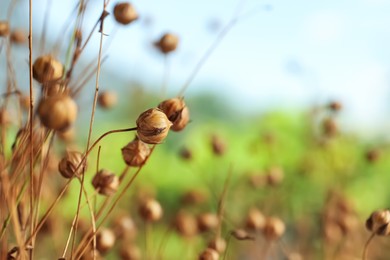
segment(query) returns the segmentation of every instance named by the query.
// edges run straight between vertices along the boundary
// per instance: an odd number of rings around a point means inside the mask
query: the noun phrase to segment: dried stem
[[[371,242],[375,236],[376,235],[375,232],[373,232],[368,239],[365,244],[362,257],[362,260],[366,260],[367,258],[368,251],[368,247]]]

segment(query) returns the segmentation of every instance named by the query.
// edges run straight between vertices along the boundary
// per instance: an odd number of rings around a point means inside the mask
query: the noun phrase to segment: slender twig
[[[367,258],[368,251],[368,247],[371,241],[372,241],[376,234],[377,233],[373,232],[368,239],[365,244],[362,256],[362,260],[366,260]]]

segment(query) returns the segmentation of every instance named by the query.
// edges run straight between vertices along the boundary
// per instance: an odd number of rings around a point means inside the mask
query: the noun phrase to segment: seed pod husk
[[[267,240],[276,240],[278,239],[284,234],[285,230],[285,225],[283,222],[283,221],[276,217],[270,217],[266,219],[266,222],[263,231],[263,233]]]
[[[0,37],[4,37],[8,36],[9,32],[10,32],[9,23],[6,21],[0,21]]]
[[[58,131],[63,131],[70,127],[75,121],[77,117],[77,105],[74,100],[70,97],[66,95],[56,95],[54,96],[48,97],[41,100],[38,105],[38,114],[40,118],[41,122],[45,127]]]
[[[158,40],[160,41],[155,42],[155,46],[164,54],[166,54],[176,50],[177,47],[179,42],[179,38],[174,34],[170,33],[166,33]]]
[[[201,260],[218,260],[219,258],[219,253],[215,250],[211,248],[208,248],[206,249],[200,254],[198,259]]]
[[[104,254],[108,252],[115,244],[116,238],[114,233],[111,229],[105,228],[103,228],[99,230],[96,236],[96,247],[99,252],[99,253]]]
[[[142,113],[138,118],[136,122],[137,126],[137,133],[140,140],[146,143],[151,144],[158,144],[162,142],[167,136],[170,128],[171,128],[172,124],[167,117],[164,112],[156,108],[152,108]]]
[[[83,154],[79,152],[73,151],[67,151],[65,155],[61,160],[58,165],[58,169],[61,175],[65,178],[71,178],[74,176],[79,177],[81,174],[85,165],[85,163],[79,167],[80,163],[81,163],[83,158]],[[77,168],[77,173],[76,171]]]
[[[172,98],[161,102],[158,106],[158,108],[162,110],[173,124],[171,128],[174,131],[180,131],[184,129],[188,123],[190,118],[189,113],[188,107],[186,105],[183,98]]]
[[[120,183],[119,180],[118,176],[117,176],[113,173],[107,170],[103,169],[96,173],[96,174],[92,180],[92,184],[94,188],[98,190],[98,193],[103,195],[110,196],[114,194],[118,189]]]
[[[121,260],[141,260],[142,258],[142,254],[140,248],[135,245],[122,244],[124,245],[121,247],[120,254]]]
[[[124,25],[130,24],[132,22],[138,19],[138,15],[135,9],[132,4],[125,2],[121,3],[119,3],[115,5],[114,10],[114,16],[117,22]]]
[[[149,222],[153,222],[157,221],[161,219],[163,214],[163,210],[159,202],[153,199],[147,199],[140,205],[139,212],[141,216],[144,220]]]
[[[34,62],[33,67],[33,77],[40,83],[45,83],[58,80],[62,78],[64,70],[63,66],[60,62],[50,55],[39,56]]]
[[[100,93],[98,97],[98,102],[99,106],[105,109],[109,109],[115,106],[117,102],[117,94],[113,91],[105,91],[101,93]]]
[[[203,232],[209,231],[214,229],[217,228],[219,222],[218,217],[215,213],[208,212],[200,214],[197,218],[197,221],[199,230]]]
[[[378,235],[389,235],[390,231],[389,222],[390,224],[390,210],[386,209],[384,209],[380,210],[374,211],[366,221],[366,226],[368,230],[377,234]]]
[[[122,153],[122,156],[125,162],[128,166],[139,167],[143,165],[150,154],[150,149],[148,145],[140,140],[137,136],[136,136],[133,141],[132,141],[126,145],[126,146],[121,149]]]

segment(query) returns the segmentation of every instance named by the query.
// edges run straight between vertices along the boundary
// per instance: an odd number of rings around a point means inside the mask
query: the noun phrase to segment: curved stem
[[[373,232],[366,242],[364,248],[362,258],[362,260],[366,260],[367,259],[368,247],[370,243],[373,239],[375,236],[375,232]]]

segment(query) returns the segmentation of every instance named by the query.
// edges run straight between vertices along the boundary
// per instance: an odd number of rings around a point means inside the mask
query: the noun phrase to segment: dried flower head
[[[98,193],[104,195],[109,196],[114,194],[118,189],[120,183],[119,180],[118,176],[117,176],[113,173],[107,170],[103,169],[96,173],[92,180],[92,184],[95,189],[98,190]]]
[[[105,228],[103,228],[99,230],[96,236],[96,247],[99,252],[99,253],[104,254],[108,252],[115,244],[116,238],[114,233],[111,229]]]
[[[45,127],[58,131],[64,131],[74,123],[77,117],[77,105],[74,100],[70,97],[66,95],[57,95],[41,99],[38,105],[38,114],[40,118],[41,122]]]
[[[28,38],[24,30],[20,29],[16,29],[12,31],[10,37],[12,43],[15,44],[22,44],[26,42]]]
[[[179,38],[175,34],[169,33],[165,33],[156,43],[155,41],[155,45],[162,53],[166,54],[176,50],[177,46],[179,42]]]
[[[251,208],[248,213],[246,220],[246,228],[247,228],[254,231],[261,230],[265,227],[266,221],[266,219],[262,212],[259,209],[255,208]]]
[[[285,230],[285,226],[284,222],[280,219],[276,217],[270,217],[266,219],[266,222],[263,231],[264,236],[269,240],[276,240],[278,239],[284,234]]]
[[[162,218],[163,212],[162,208],[159,202],[153,199],[147,199],[140,205],[139,212],[141,216],[145,221],[154,222],[159,220]]]
[[[125,25],[129,24],[134,21],[138,19],[138,15],[135,9],[132,4],[126,2],[122,2],[115,5],[114,10],[114,16],[116,21],[121,24]]]
[[[199,230],[203,232],[215,229],[216,228],[217,228],[219,222],[218,217],[215,213],[207,212],[205,213],[199,214],[197,218],[198,226]]]
[[[211,248],[208,248],[206,249],[200,254],[198,259],[201,260],[218,260],[219,258],[219,253],[215,250]]]
[[[10,32],[9,23],[6,21],[0,21],[0,37],[4,37],[8,36],[9,32]]]
[[[45,56],[41,56],[36,59],[33,65],[33,77],[40,83],[44,83],[58,80],[62,78],[64,70],[63,66],[60,62],[50,55],[43,55]]]
[[[380,210],[374,211],[366,221],[366,226],[368,230],[377,234],[378,235],[389,235],[390,233],[390,229],[389,225],[390,221],[390,210],[386,209],[384,209]]]
[[[99,106],[105,109],[109,109],[113,107],[117,104],[117,96],[116,92],[112,91],[103,91],[105,92],[101,92],[98,97],[98,102]]]
[[[174,222],[174,225],[179,234],[185,237],[191,237],[197,234],[198,232],[198,228],[196,218],[192,215],[187,213],[181,212],[176,215]]]
[[[137,136],[136,136],[133,141],[132,141],[122,148],[122,155],[125,162],[128,166],[139,167],[143,165],[150,154],[150,149],[148,145],[140,140]]]
[[[151,144],[158,144],[162,142],[167,136],[170,128],[171,128],[172,124],[167,117],[164,112],[156,108],[152,108],[142,113],[138,118],[136,122],[137,126],[137,132],[139,139],[146,143]]]
[[[58,168],[61,175],[65,178],[70,178],[74,176],[75,176],[79,177],[81,174],[85,165],[79,166],[82,161],[83,157],[83,154],[79,152],[73,151],[67,151],[65,155],[61,160],[58,165]],[[76,171],[77,168],[77,173]]]
[[[123,245],[120,250],[120,259],[123,260],[141,260],[142,258],[142,254],[140,248],[135,245],[133,245],[123,244]]]
[[[190,118],[189,113],[188,107],[186,105],[183,98],[172,98],[161,102],[158,106],[158,108],[162,110],[173,124],[171,128],[174,131],[180,131],[184,129],[188,123]]]

